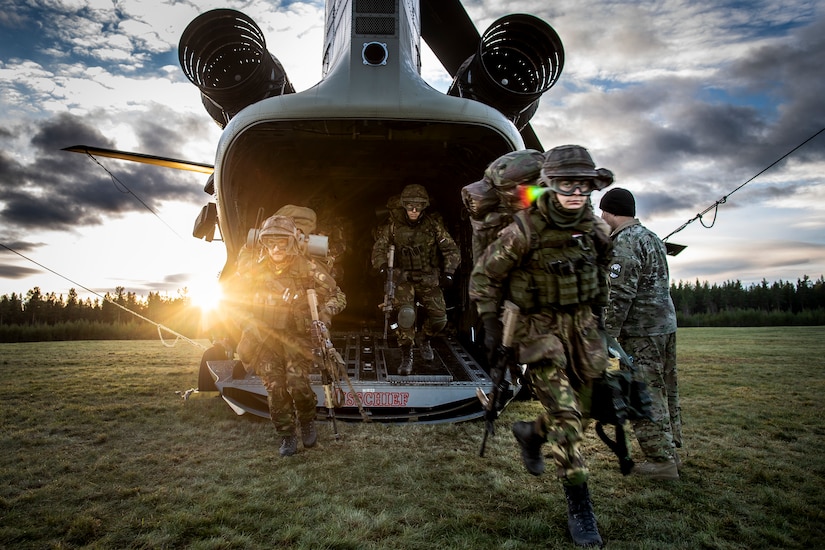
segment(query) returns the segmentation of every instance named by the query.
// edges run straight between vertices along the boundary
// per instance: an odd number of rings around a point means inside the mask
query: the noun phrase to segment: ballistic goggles
[[[567,196],[572,196],[577,189],[582,196],[589,196],[596,188],[592,179],[573,179],[551,178],[549,188],[558,193]]]
[[[402,203],[406,211],[416,211],[421,212],[426,208],[428,204],[426,201],[411,200],[407,200]]]
[[[260,240],[262,245],[269,250],[275,250],[286,251],[290,244],[291,236],[283,235],[263,235]]]

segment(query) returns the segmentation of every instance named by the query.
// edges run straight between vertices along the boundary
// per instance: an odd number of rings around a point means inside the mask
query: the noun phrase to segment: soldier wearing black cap
[[[609,270],[610,296],[605,325],[608,333],[615,337],[645,375],[652,402],[651,406],[652,420],[637,420],[632,422],[636,436],[647,460],[634,466],[633,473],[655,479],[674,480],[679,478],[676,447],[681,447],[681,428],[676,361],[676,314],[669,290],[669,272],[664,244],[657,235],[642,225],[636,217],[636,206],[633,194],[626,189],[616,188],[607,192],[600,200],[602,217],[612,229],[613,255]]]

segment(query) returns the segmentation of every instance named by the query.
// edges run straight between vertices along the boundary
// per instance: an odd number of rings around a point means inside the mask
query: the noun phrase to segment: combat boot
[[[306,448],[310,448],[314,446],[317,442],[317,431],[314,424],[314,420],[309,420],[308,422],[302,423],[300,427],[303,446]]]
[[[543,437],[536,433],[534,422],[517,421],[512,426],[512,431],[521,448],[522,459],[526,468],[532,475],[539,476],[544,472],[545,468],[544,459],[541,452],[541,445],[547,441],[546,437]]]
[[[575,544],[581,547],[603,546],[603,541],[598,531],[596,519],[587,484],[583,483],[575,486],[563,486],[568,504],[568,531]]]
[[[294,455],[297,451],[297,447],[298,443],[297,435],[293,433],[293,434],[286,436],[282,436],[282,439],[279,451],[281,457],[285,457]]]
[[[401,353],[401,362],[398,368],[398,375],[406,376],[412,374],[413,360],[413,351],[411,345],[404,345],[400,347]]]
[[[428,362],[433,361],[434,357],[434,352],[431,343],[431,339],[429,336],[425,336],[422,340],[420,344],[420,355],[423,360]]]
[[[662,462],[654,462],[646,461],[635,464],[631,472],[632,474],[650,478],[656,480],[679,480],[678,465],[674,459]]]

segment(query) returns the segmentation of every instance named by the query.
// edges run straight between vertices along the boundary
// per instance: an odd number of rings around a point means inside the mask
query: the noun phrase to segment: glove
[[[389,268],[388,263],[385,262],[379,267],[378,272],[380,276],[385,276]]]
[[[330,300],[325,304],[324,309],[329,316],[335,316],[340,312],[338,308],[338,303],[334,300]]]
[[[494,313],[487,313],[482,316],[482,321],[484,328],[484,345],[488,352],[488,357],[493,357],[501,343],[503,335],[503,328],[501,323]]]
[[[453,275],[445,273],[440,275],[439,282],[439,286],[444,289],[447,289],[453,286]]]

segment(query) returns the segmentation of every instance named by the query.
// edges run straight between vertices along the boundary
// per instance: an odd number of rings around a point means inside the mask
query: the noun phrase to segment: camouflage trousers
[[[394,303],[396,311],[405,305],[411,307],[417,312],[417,302],[424,308],[426,315],[421,328],[425,336],[430,337],[437,335],[447,325],[446,303],[441,288],[429,281],[421,282],[402,282],[397,285],[395,294]],[[415,337],[415,322],[411,328],[404,329],[400,327],[396,330],[399,345],[413,345]]]
[[[550,453],[556,465],[557,476],[566,485],[577,485],[587,481],[589,474],[581,448],[585,426],[583,421],[582,404],[578,394],[571,385],[564,367],[555,366],[548,363],[530,365],[528,371],[535,394],[546,410],[535,422],[537,432],[547,438]]]
[[[256,373],[260,376],[267,391],[267,398],[271,420],[279,436],[288,436],[295,433],[296,420],[302,424],[314,419],[316,415],[317,398],[310,384],[309,373],[312,367],[312,358],[308,341],[306,347],[307,353],[290,353],[282,346],[278,349],[264,351],[255,366]]]
[[[643,375],[651,397],[651,408],[652,420],[632,421],[634,432],[641,448],[648,460],[660,462],[674,458],[674,449],[681,446],[681,412],[679,400],[676,358],[676,333],[662,335],[642,337],[629,337],[621,339],[620,343],[626,352],[633,357],[634,364]]]
[[[583,434],[588,425],[592,390],[592,380],[600,375],[609,365],[605,345],[597,330],[597,323],[589,308],[581,308],[574,313],[550,312],[527,316],[516,330],[521,360],[528,357],[528,371],[534,391],[545,410],[535,421],[536,430],[548,440],[549,449],[557,468],[557,475],[564,485],[578,485],[588,480],[589,474],[582,451]]]

